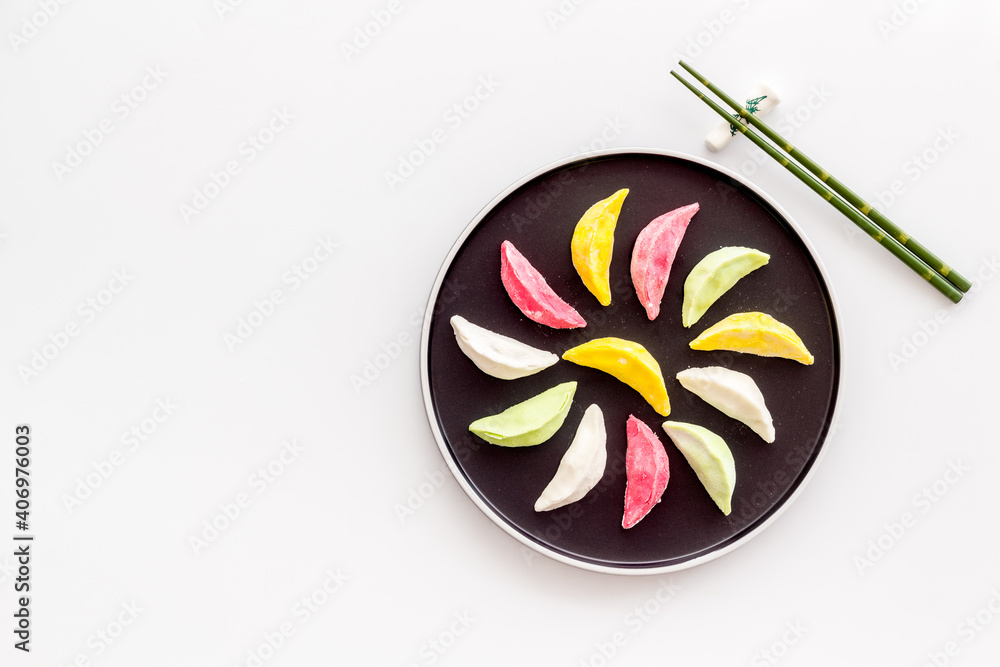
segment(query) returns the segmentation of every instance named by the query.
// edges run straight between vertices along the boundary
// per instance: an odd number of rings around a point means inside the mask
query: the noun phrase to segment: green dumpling
[[[663,423],[663,427],[675,445],[681,452],[723,514],[727,515],[731,514],[731,502],[736,480],[735,462],[730,449],[721,437],[705,428],[694,424],[667,421]]]
[[[692,269],[684,284],[684,297],[682,309],[682,323],[684,327],[689,327],[696,323],[711,305],[745,276],[754,270],[768,263],[770,255],[754,249],[743,247],[725,247],[711,253],[705,257]]]
[[[469,426],[469,430],[488,442],[501,446],[512,447],[532,446],[543,443],[555,434],[562,425],[571,406],[577,385],[575,380],[558,385],[522,402],[508,408],[500,413],[476,420]]]

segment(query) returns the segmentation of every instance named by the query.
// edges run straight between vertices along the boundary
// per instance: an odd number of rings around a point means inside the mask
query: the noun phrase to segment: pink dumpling
[[[669,481],[669,463],[665,449],[659,439],[645,423],[630,414],[627,424],[626,474],[627,479],[622,527],[626,529],[633,527],[660,501]]]
[[[523,314],[534,321],[547,326],[560,329],[585,327],[586,323],[580,314],[553,291],[544,278],[509,241],[504,241],[501,246],[501,279],[510,298]]]
[[[653,320],[658,316],[661,302],[675,256],[690,220],[699,209],[699,204],[695,203],[672,210],[654,219],[639,234],[633,249],[631,264],[631,276],[640,302],[646,310],[649,319]]]

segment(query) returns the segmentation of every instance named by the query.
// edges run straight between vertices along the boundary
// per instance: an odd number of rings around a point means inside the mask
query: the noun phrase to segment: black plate
[[[430,298],[421,349],[422,382],[430,424],[447,463],[472,500],[505,531],[547,556],[588,569],[619,573],[654,573],[689,567],[736,548],[777,516],[812,471],[834,419],[840,377],[840,344],[834,304],[822,270],[796,227],[774,203],[737,175],[689,156],[659,151],[633,150],[572,158],[528,176],[489,204],[468,227],[445,261]],[[660,417],[637,392],[605,373],[563,361],[528,378],[506,381],[484,375],[458,348],[449,320],[456,313],[479,325],[556,354],[595,337],[616,336],[642,343],[661,364],[672,406],[669,418]],[[660,214],[695,201],[701,204],[678,250],[657,321],[649,322],[635,294],[629,270],[632,247],[642,227]],[[535,513],[533,504],[555,472],[588,404],[601,406],[608,431],[608,464],[602,481],[579,502],[547,513]],[[490,445],[468,432],[469,424],[571,379],[579,382],[574,402],[564,425],[550,440],[536,447],[506,448]],[[811,367],[790,360],[735,353],[692,351],[687,344],[702,331],[733,312],[763,311],[794,328],[817,359]],[[759,385],[774,419],[777,441],[769,445],[742,424],[722,414],[681,387],[674,374],[691,366],[720,365],[749,374]],[[603,308],[586,289],[571,263],[570,240],[576,223],[589,206],[625,186],[630,190],[619,217],[611,266],[612,304]],[[630,413],[647,423],[666,446],[672,476],[661,501],[635,528],[621,528],[625,482],[626,421]],[[581,330],[554,330],[527,319],[508,298],[500,279],[500,245],[509,239],[589,324]],[[749,246],[771,254],[770,263],[745,277],[688,330],[680,324],[684,277],[706,254],[724,246]],[[734,454],[737,476],[731,515],[723,516],[660,425],[667,419],[699,424],[722,436]]]

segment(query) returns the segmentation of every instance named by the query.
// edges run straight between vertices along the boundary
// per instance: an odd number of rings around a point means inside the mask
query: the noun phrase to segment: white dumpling
[[[690,368],[677,374],[677,378],[684,387],[727,415],[745,424],[769,443],[774,443],[775,433],[772,418],[765,404],[764,398],[753,379],[748,375],[719,366],[699,368]]]
[[[450,320],[459,348],[484,372],[496,378],[508,380],[529,376],[553,365],[560,359],[553,353],[535,348],[509,337],[496,333],[470,322],[461,316],[455,315]]]
[[[596,404],[592,404],[586,410],[572,442],[564,455],[554,476],[535,503],[534,509],[539,512],[552,510],[580,500],[599,482],[605,472],[607,457],[606,441],[607,439],[603,413]]]

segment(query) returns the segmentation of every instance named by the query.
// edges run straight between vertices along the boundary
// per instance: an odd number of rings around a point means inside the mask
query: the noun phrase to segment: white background
[[[11,0],[0,9],[0,297],[1,515],[4,665],[663,665],[996,665],[1000,649],[1000,549],[995,508],[998,303],[995,128],[987,115],[1000,107],[1000,5],[985,0],[810,3],[782,0],[665,2],[401,2],[307,2],[246,1],[229,12],[209,0],[154,3]],[[558,158],[606,145],[665,148],[710,158],[747,176],[786,208],[815,246],[838,298],[844,345],[840,419],[817,473],[781,519],[744,547],[708,564],[668,576],[626,577],[591,573],[531,554],[482,515],[448,474],[425,420],[418,375],[419,320],[438,269],[454,240],[485,203],[519,177]],[[710,155],[701,140],[717,118],[667,74],[680,55],[736,96],[766,80],[784,99],[768,119],[791,128],[794,141],[862,194],[886,205],[893,219],[978,283],[956,308],[773,162],[758,163],[745,139]],[[13,650],[14,426],[32,425],[32,652]],[[275,289],[282,300],[241,345],[226,340]],[[440,127],[433,152],[394,189],[385,179]],[[281,128],[252,160],[245,141],[272,123]],[[204,526],[238,501],[247,505],[214,537]],[[321,238],[339,246],[325,261],[308,262]],[[232,160],[239,171],[221,188],[206,187]],[[297,265],[316,269],[298,286],[287,272]],[[57,167],[76,149],[85,154],[69,171]],[[256,471],[269,465],[281,473],[264,484]],[[122,439],[131,428],[145,428],[144,441]],[[287,440],[301,450],[277,463]],[[191,215],[197,192],[213,196]],[[475,108],[456,123],[454,104]],[[306,615],[300,599],[322,600]]]

